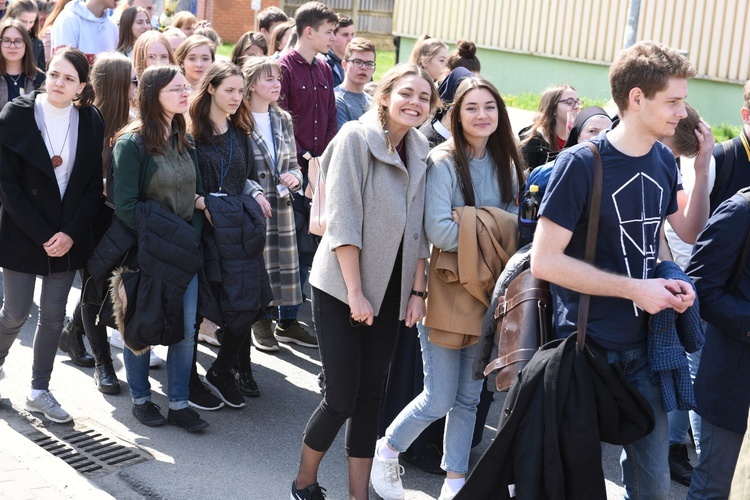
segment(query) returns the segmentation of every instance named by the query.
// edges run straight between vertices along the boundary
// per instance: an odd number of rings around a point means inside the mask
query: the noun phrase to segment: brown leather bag
[[[497,358],[490,362],[484,370],[484,375],[488,376],[491,372],[496,371],[496,387],[498,392],[507,391],[534,354],[542,345],[552,339],[552,300],[549,283],[533,277],[530,269],[526,269],[513,279],[503,296],[498,299],[498,305],[494,314],[497,325],[495,339],[497,350]],[[587,143],[594,155],[594,180],[589,211],[589,220],[585,250],[585,261],[594,264],[600,210],[603,173],[600,155],[596,146],[591,142]],[[585,338],[590,296],[581,293],[579,305],[578,326],[578,348],[582,349]]]
[[[495,381],[498,392],[503,392],[508,390],[521,370],[529,361],[540,346],[551,340],[552,328],[552,298],[548,282],[535,278],[531,273],[530,269],[526,269],[513,279],[503,297],[499,297],[494,316],[497,323],[496,337],[498,356],[484,370],[485,377],[493,371],[498,370]]]

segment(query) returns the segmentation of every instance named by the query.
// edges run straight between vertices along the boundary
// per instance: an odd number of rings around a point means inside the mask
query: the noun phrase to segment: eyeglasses
[[[188,94],[192,92],[192,87],[189,85],[185,85],[183,86],[175,87],[168,89],[163,89],[162,92],[167,92],[171,93],[175,95],[180,95],[184,93],[188,93]]]
[[[22,39],[16,39],[2,38],[1,42],[2,46],[2,47],[9,48],[13,47],[15,48],[20,47],[24,47],[26,42]]]
[[[564,103],[572,107],[577,107],[582,108],[584,104],[582,100],[575,98],[570,97],[570,98],[559,100],[558,103]]]
[[[346,61],[351,63],[356,67],[361,69],[362,68],[373,69],[376,67],[376,63],[373,61],[364,61],[360,59],[351,59]]]
[[[138,78],[137,77],[133,77],[131,80],[131,84],[137,87],[139,82]]]

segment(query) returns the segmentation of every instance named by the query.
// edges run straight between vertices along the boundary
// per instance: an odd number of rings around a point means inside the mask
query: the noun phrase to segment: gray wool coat
[[[404,166],[397,152],[389,152],[384,131],[377,118],[375,110],[370,110],[357,121],[347,122],[331,142],[320,159],[326,187],[326,206],[327,228],[314,259],[310,279],[312,285],[347,304],[347,290],[335,251],[338,246],[351,245],[360,248],[360,268],[363,293],[373,307],[376,316],[379,312],[394,265],[400,244],[403,240],[400,319],[404,319],[408,300],[413,285],[418,259],[429,257],[429,249],[423,225],[425,187],[427,166],[425,160],[429,149],[427,140],[417,129],[410,129],[405,138],[407,166]]]

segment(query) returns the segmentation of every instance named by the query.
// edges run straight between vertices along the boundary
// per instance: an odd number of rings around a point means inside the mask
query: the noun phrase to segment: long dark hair
[[[150,16],[144,7],[127,7],[122,13],[119,24],[119,37],[117,51],[126,54],[133,49],[134,45],[137,40],[133,34],[133,26],[139,13],[145,13],[149,23],[150,23]]]
[[[129,96],[133,66],[130,60],[124,54],[117,52],[99,54],[96,59],[91,71],[91,81],[95,96],[94,105],[101,111],[105,125],[105,140],[110,141],[121,128],[128,124],[130,113],[130,103]],[[104,151],[104,165],[106,166],[112,149],[105,146]]]
[[[190,131],[197,143],[209,143],[217,133],[216,127],[210,118],[210,108],[213,97],[209,90],[210,85],[216,90],[225,79],[231,76],[240,76],[243,81],[243,88],[245,80],[242,72],[239,67],[229,61],[217,61],[210,66],[201,81],[189,109],[191,121]],[[251,133],[249,105],[243,95],[240,100],[240,104],[236,112],[229,117],[231,125],[247,134]]]
[[[180,68],[174,65],[157,65],[146,68],[140,78],[136,97],[139,113],[139,118],[118,132],[115,142],[120,135],[127,132],[133,132],[141,135],[147,153],[151,155],[161,155],[165,153],[168,145],[169,133],[176,131],[178,136],[178,154],[183,154],[186,149],[192,149],[192,145],[187,136],[186,121],[182,114],[175,114],[171,122],[168,122],[163,108],[159,99],[160,93],[174,79],[176,75],[181,74]],[[169,132],[165,136],[165,131]]]
[[[29,34],[22,23],[15,19],[11,18],[5,20],[0,23],[0,37],[2,37],[7,29],[12,28],[17,29],[20,33],[25,45],[24,55],[22,59],[22,73],[29,77],[35,77],[41,70],[35,66],[33,51]],[[7,72],[6,62],[0,51],[0,75],[6,76]]]
[[[48,62],[48,69],[54,59],[63,58],[71,64],[72,64],[78,75],[80,83],[85,83],[84,88],[78,96],[73,99],[74,106],[79,109],[91,106],[94,101],[94,92],[89,80],[90,68],[88,59],[84,53],[78,49],[70,47],[64,47],[53,54]]]
[[[523,177],[522,164],[519,152],[512,130],[506,106],[497,88],[489,81],[479,76],[472,76],[464,79],[456,90],[451,118],[451,124],[452,136],[449,143],[453,153],[456,173],[459,180],[464,201],[467,206],[474,206],[476,202],[469,165],[469,156],[470,146],[466,140],[460,118],[460,110],[464,99],[469,92],[476,89],[483,89],[488,91],[496,101],[498,109],[498,128],[489,136],[487,144],[487,154],[491,155],[492,162],[495,169],[502,201],[508,203],[514,198],[515,194],[513,187],[513,174],[514,169],[519,183]]]
[[[539,106],[537,114],[527,136],[521,143],[524,144],[531,141],[536,132],[540,132],[549,144],[550,151],[559,151],[555,130],[557,107],[563,93],[567,90],[576,90],[572,86],[563,84],[550,87],[544,90]]]

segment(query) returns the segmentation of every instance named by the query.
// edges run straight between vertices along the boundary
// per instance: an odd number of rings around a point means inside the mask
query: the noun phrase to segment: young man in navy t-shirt
[[[646,347],[648,316],[669,307],[683,313],[693,302],[695,295],[689,283],[654,278],[661,226],[666,217],[683,241],[693,242],[704,225],[708,212],[707,171],[696,174],[696,186],[688,197],[682,193],[673,153],[657,139],[673,135],[678,122],[686,116],[687,79],[696,74],[688,60],[669,47],[651,42],[641,42],[621,52],[610,67],[611,94],[618,107],[621,120],[617,128],[593,140],[601,154],[603,169],[603,193],[594,267],[584,262],[589,200],[593,182],[594,158],[587,145],[577,145],[558,156],[540,211],[541,216],[532,250],[531,265],[534,276],[551,282],[555,307],[555,328],[559,338],[575,333],[580,292],[591,295],[587,339],[605,350],[611,363],[622,363],[627,379],[649,402],[654,410],[656,425],[653,433],[625,448],[622,462],[624,482],[628,498],[667,499],[670,485],[668,461],[668,424],[658,383],[649,377]]]

